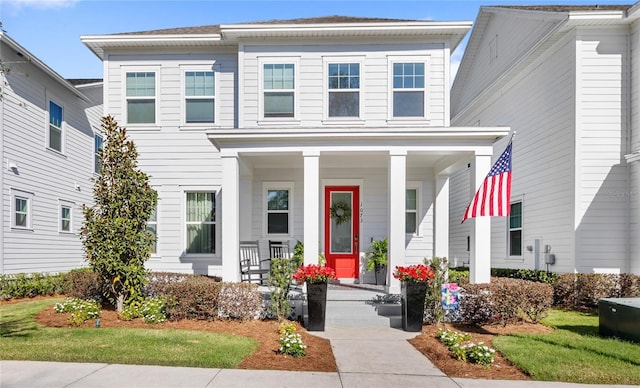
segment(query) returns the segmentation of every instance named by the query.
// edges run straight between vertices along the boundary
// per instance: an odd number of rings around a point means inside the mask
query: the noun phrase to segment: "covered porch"
[[[265,250],[269,240],[288,241],[292,249],[297,240],[304,243],[304,264],[317,264],[319,253],[325,254],[328,265],[337,269],[339,278],[368,282],[364,256],[372,241],[387,237],[389,244],[389,259],[387,275],[387,292],[399,294],[400,284],[391,275],[394,266],[421,263],[425,257],[447,257],[449,249],[449,175],[470,163],[473,171],[469,199],[490,168],[493,142],[508,133],[508,128],[465,128],[303,129],[296,130],[276,128],[213,130],[208,132],[209,139],[218,149],[222,158],[221,219],[222,276],[225,281],[238,281],[240,277],[238,262],[240,240],[258,240]],[[466,221],[472,223],[470,275],[475,283],[489,281],[490,225],[488,218]],[[348,217],[336,217],[336,213],[347,209]]]

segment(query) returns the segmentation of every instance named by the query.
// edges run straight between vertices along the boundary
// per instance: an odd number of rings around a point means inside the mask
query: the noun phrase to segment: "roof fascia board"
[[[0,31],[0,40],[6,43],[13,50],[22,54],[28,62],[33,64],[42,71],[59,83],[68,90],[78,97],[87,102],[91,100],[63,77],[30,52],[6,34]]]
[[[121,47],[122,44],[132,44],[151,47],[165,45],[165,44],[188,43],[198,45],[206,46],[222,42],[222,36],[219,34],[175,34],[165,35],[161,34],[155,35],[132,34],[130,35],[84,35],[79,38],[96,56],[102,60],[104,59],[104,49],[112,47]]]

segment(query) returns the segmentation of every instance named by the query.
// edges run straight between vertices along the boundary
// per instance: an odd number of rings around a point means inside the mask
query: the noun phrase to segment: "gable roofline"
[[[531,61],[540,53],[563,36],[568,30],[585,25],[591,26],[600,25],[630,24],[638,19],[640,12],[638,12],[638,2],[634,5],[588,6],[485,6],[481,7],[475,23],[455,79],[451,89],[451,101],[452,113],[462,96],[461,89],[465,84],[471,70],[474,58],[478,55],[480,42],[491,19],[494,14],[516,14],[521,17],[555,22],[551,28],[531,47],[516,61],[510,65],[502,75],[494,80],[469,102],[466,106],[454,113],[453,121],[473,106],[497,84],[505,80],[511,76],[515,68]]]
[[[26,63],[30,63],[52,78],[63,87],[78,97],[85,101],[90,102],[89,98],[80,91],[71,83],[22,46],[4,32],[0,30],[0,42],[4,42],[7,46],[23,57]]]
[[[343,37],[407,37],[444,36],[453,51],[472,27],[471,21],[453,22],[441,22],[393,19],[329,16],[324,17],[284,20],[272,20],[259,22],[165,29],[122,34],[81,36],[81,41],[100,58],[104,60],[104,51],[109,49],[143,47],[206,47],[214,45],[237,45],[244,39],[277,38],[320,38]]]

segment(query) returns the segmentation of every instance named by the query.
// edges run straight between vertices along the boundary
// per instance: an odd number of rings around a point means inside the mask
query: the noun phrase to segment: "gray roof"
[[[531,6],[521,5],[493,6],[497,8],[507,8],[535,11],[552,12],[570,12],[593,11],[625,11],[632,7],[632,5],[594,5],[529,5]]]
[[[329,16],[306,18],[302,18],[283,20],[274,20],[258,21],[243,23],[233,23],[241,25],[251,24],[256,25],[275,24],[328,24],[351,23],[365,23],[396,22],[419,21],[421,20],[378,18],[355,17],[334,15]],[[211,34],[221,34],[221,30],[220,25],[205,25],[207,26],[186,27],[152,30],[113,34],[116,35],[188,35]]]

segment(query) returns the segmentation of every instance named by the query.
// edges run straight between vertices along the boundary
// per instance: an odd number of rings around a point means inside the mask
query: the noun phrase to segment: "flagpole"
[[[509,143],[512,143],[515,137],[516,137],[517,131],[513,131],[513,132],[509,141]]]

